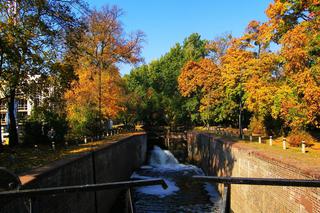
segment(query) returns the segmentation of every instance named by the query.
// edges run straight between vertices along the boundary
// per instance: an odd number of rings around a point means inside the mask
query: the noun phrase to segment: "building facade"
[[[21,95],[17,95],[17,97],[15,101],[15,115],[17,124],[18,132],[22,132],[24,122],[31,113],[32,108],[33,106],[32,101],[25,97]],[[8,139],[9,119],[9,114],[6,100],[2,100],[1,102],[0,100],[0,110],[1,126],[0,124],[1,130],[1,137],[3,144],[8,144]]]

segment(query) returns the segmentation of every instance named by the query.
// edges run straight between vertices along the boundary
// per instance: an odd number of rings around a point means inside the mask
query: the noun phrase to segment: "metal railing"
[[[54,195],[66,193],[87,192],[106,190],[115,189],[125,189],[130,192],[131,188],[135,187],[155,185],[161,185],[165,190],[168,186],[163,179],[149,179],[147,180],[136,180],[117,182],[94,184],[80,185],[72,186],[54,187],[46,188],[32,189],[18,190],[4,191],[0,192],[0,200],[3,199],[9,200],[7,199],[25,198],[29,198],[28,211],[31,212],[33,211],[33,205],[32,203],[34,198],[41,195]],[[130,209],[131,213],[135,210]],[[131,202],[131,198],[129,196],[129,201]],[[132,203],[130,205],[132,209]]]
[[[294,179],[285,179],[263,178],[253,178],[231,177],[227,177],[205,176],[193,176],[193,179],[204,182],[216,183],[220,183],[224,184],[223,196],[222,201],[222,205],[221,212],[226,213],[224,212],[229,213],[231,210],[231,184],[259,185],[280,186],[306,187],[320,187],[320,180],[316,180]]]

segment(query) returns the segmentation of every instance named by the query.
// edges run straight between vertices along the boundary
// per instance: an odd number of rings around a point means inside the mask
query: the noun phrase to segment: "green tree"
[[[28,85],[33,78],[38,75],[46,75],[50,72],[52,64],[58,60],[65,47],[64,43],[65,33],[67,30],[79,25],[79,21],[73,8],[77,8],[80,11],[84,11],[87,7],[79,0],[75,1],[69,0],[39,1],[41,0],[24,1],[13,0],[9,1],[1,1],[0,6],[0,62],[0,75],[2,87],[2,92],[8,100],[9,116],[10,120],[9,133],[10,146],[18,144],[18,136],[14,111],[16,94],[29,89]]]
[[[196,61],[206,56],[208,52],[205,47],[207,43],[207,41],[201,39],[199,34],[194,33],[184,40],[183,45],[177,44],[170,49],[171,50],[159,59],[152,62],[150,64],[141,66],[132,70],[130,75],[126,76],[128,91],[140,97],[137,103],[137,120],[142,121],[147,125],[151,126],[162,125],[169,125],[173,127],[180,125],[191,125],[191,119],[198,123],[200,116],[198,110],[200,103],[200,99],[196,97],[192,100],[182,96],[179,92],[177,80],[183,66],[188,60],[194,60]]]

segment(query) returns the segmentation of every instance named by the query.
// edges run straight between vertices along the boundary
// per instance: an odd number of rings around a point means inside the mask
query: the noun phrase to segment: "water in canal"
[[[132,175],[132,178],[144,179],[153,178],[163,178],[169,187],[165,190],[160,186],[149,186],[136,188],[133,192],[133,202],[137,213],[152,212],[218,212],[221,201],[220,197],[214,186],[208,183],[201,183],[193,181],[190,177],[194,175],[204,175],[203,171],[199,168],[193,165],[188,165],[180,164],[176,158],[167,150],[163,150],[159,147],[155,146],[149,155],[148,165],[143,166]]]

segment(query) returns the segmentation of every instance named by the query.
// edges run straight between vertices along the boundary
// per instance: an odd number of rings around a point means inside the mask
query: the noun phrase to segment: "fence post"
[[[129,187],[127,191],[128,202],[129,206],[129,211],[127,212],[131,213],[135,213],[135,208],[134,210],[133,203],[131,193],[131,188]]]
[[[270,136],[269,143],[270,146],[272,146],[273,141],[272,136]]]
[[[286,138],[283,138],[283,149],[286,150]]]
[[[52,150],[55,151],[55,142],[52,141]]]
[[[259,144],[261,144],[261,136],[259,136]]]
[[[307,152],[305,150],[305,145],[306,147],[305,142],[306,141],[302,141],[302,153],[303,153]]]
[[[225,184],[225,185],[227,188],[227,193],[226,202],[226,206],[225,213],[230,213],[231,211],[231,184]]]
[[[33,213],[33,199],[31,196],[28,200],[28,213]]]

